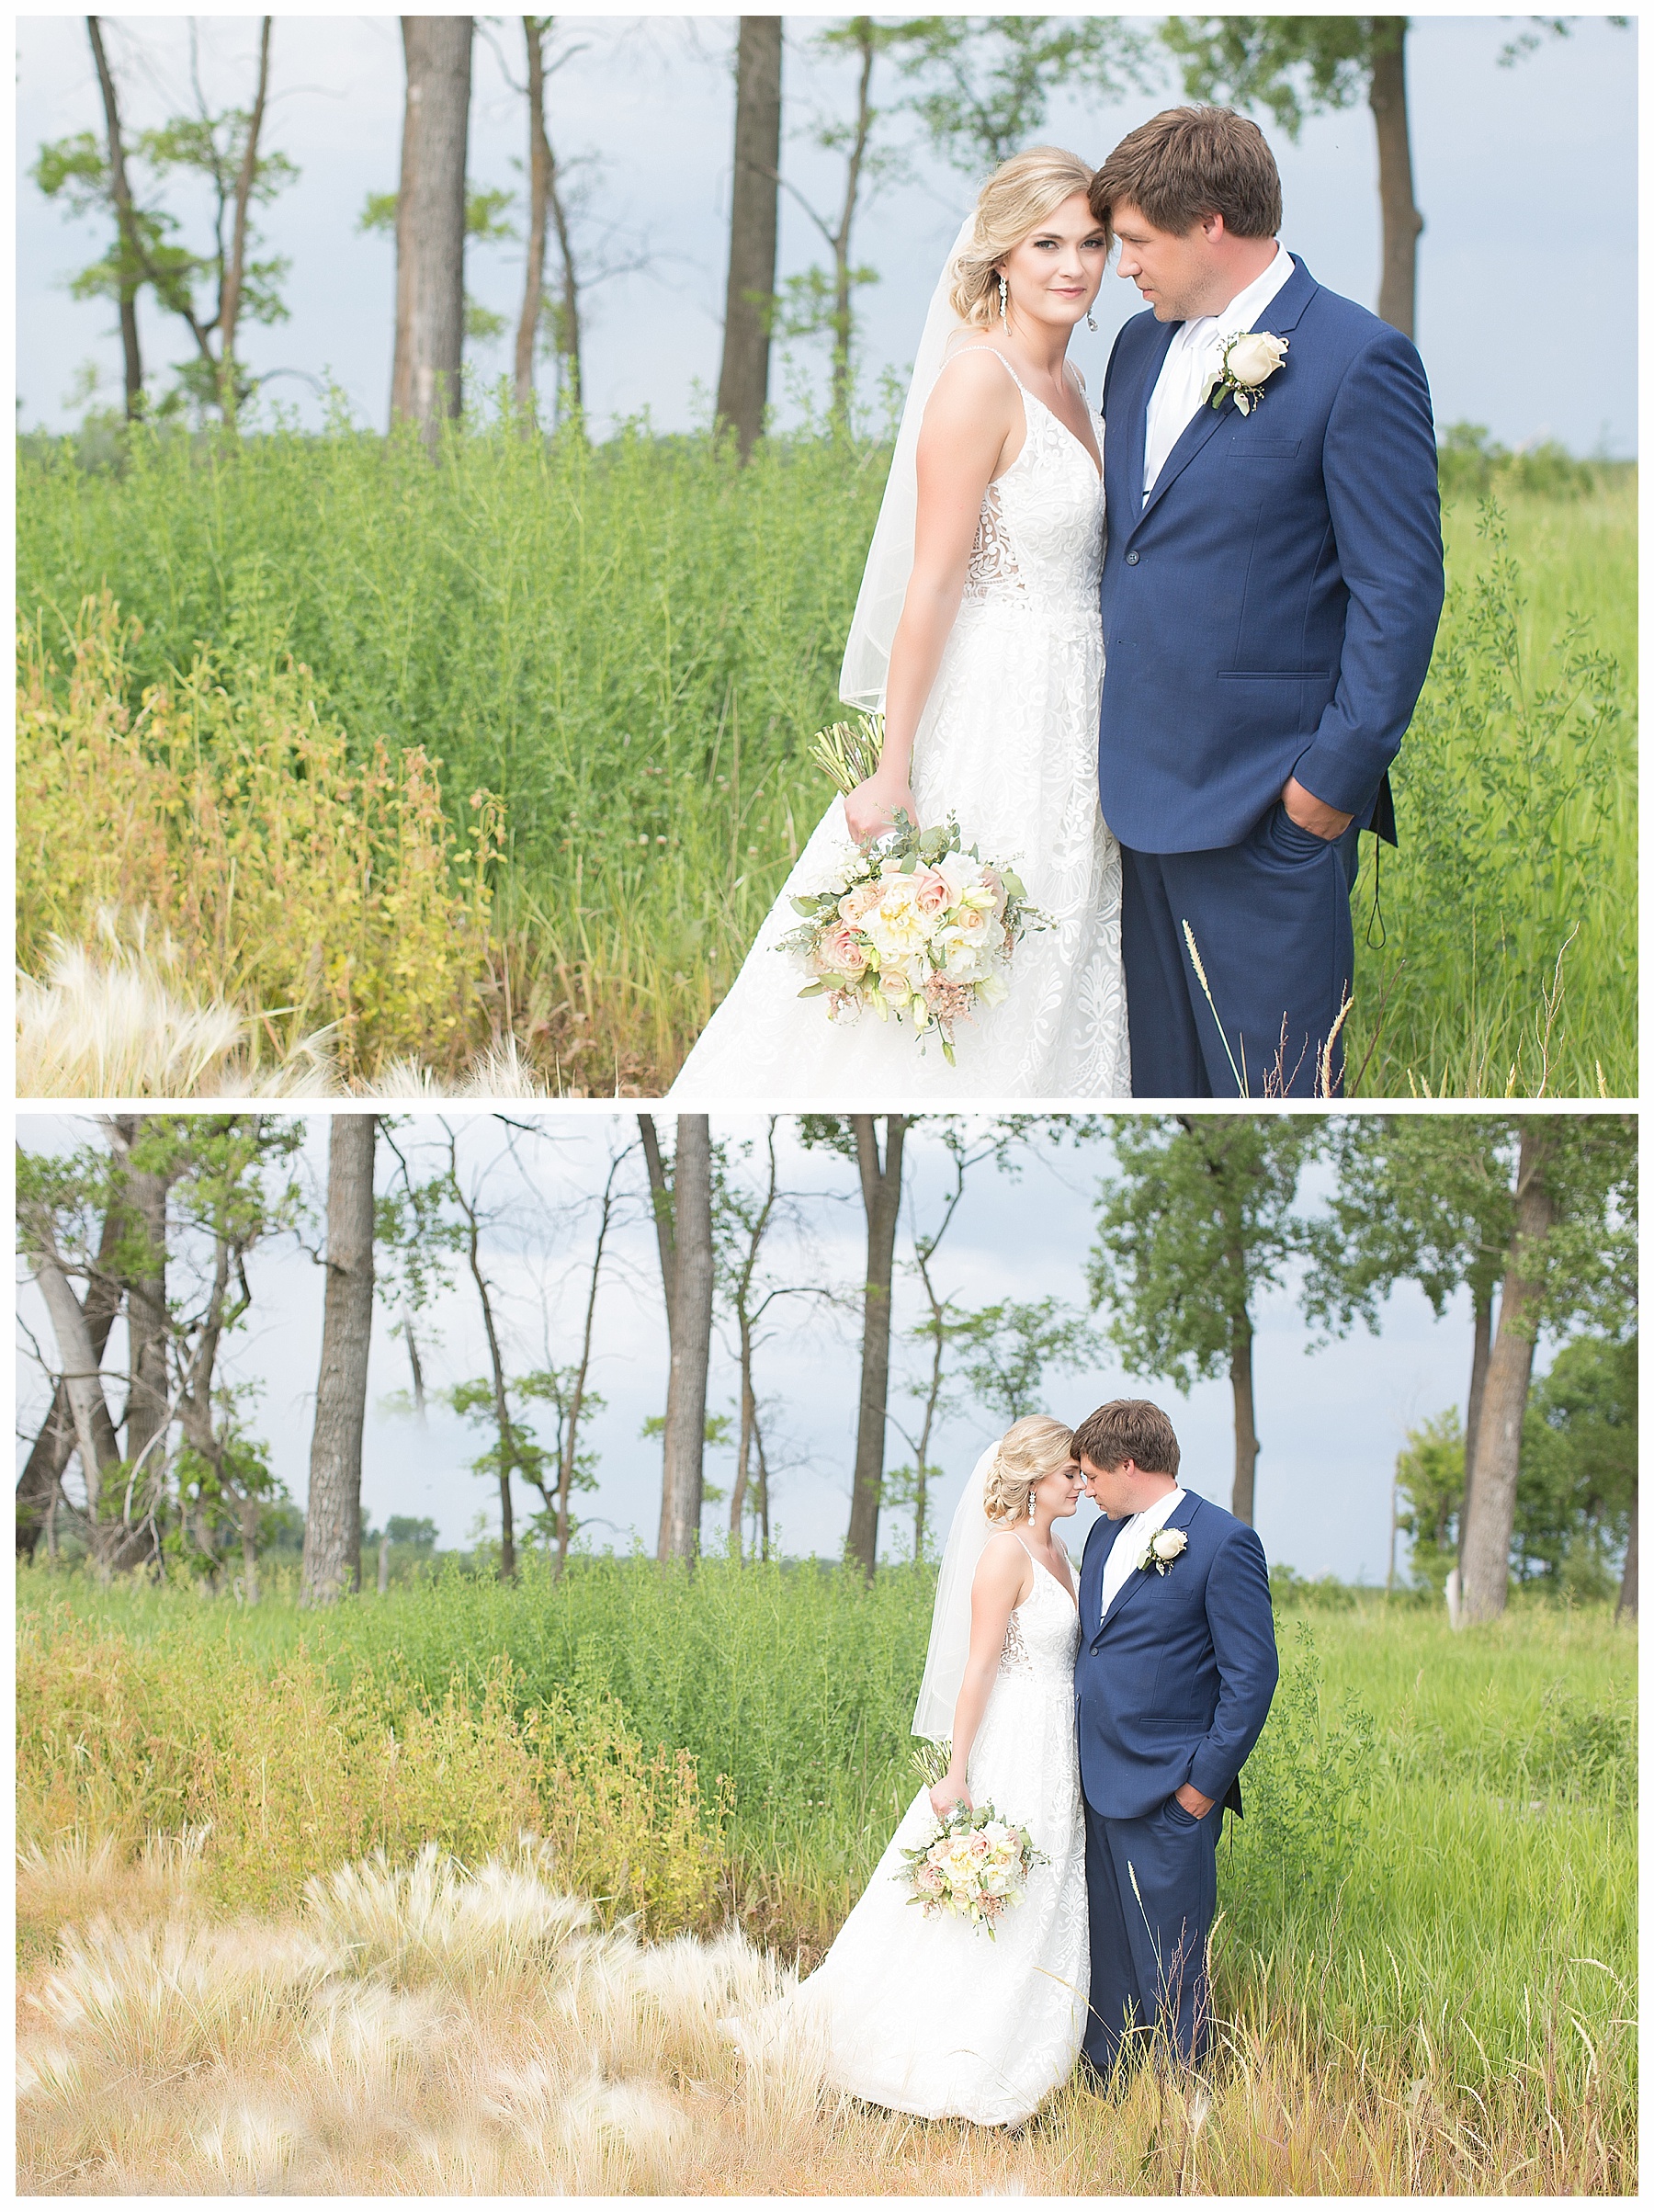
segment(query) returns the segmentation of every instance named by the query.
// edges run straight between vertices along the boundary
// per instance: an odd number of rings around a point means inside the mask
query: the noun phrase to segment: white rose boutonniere
[[[1166,1574],[1172,1565],[1187,1548],[1187,1534],[1181,1528],[1162,1527],[1152,1536],[1138,1561],[1139,1571],[1145,1571],[1151,1568],[1161,1575]]]
[[[1215,409],[1221,406],[1225,395],[1233,394],[1237,410],[1244,416],[1258,403],[1263,385],[1283,364],[1290,342],[1267,332],[1241,332],[1227,340],[1222,348],[1219,365],[1209,377],[1202,395]]]

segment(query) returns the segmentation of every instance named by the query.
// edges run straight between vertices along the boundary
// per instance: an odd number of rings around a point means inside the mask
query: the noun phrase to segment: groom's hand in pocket
[[[1335,841],[1348,827],[1353,816],[1324,804],[1293,777],[1288,778],[1281,795],[1282,803],[1290,820],[1299,828],[1328,842]]]
[[[1175,1792],[1176,1801],[1196,1821],[1203,1820],[1212,1808],[1215,1800],[1202,1794],[1191,1784],[1185,1783]]]

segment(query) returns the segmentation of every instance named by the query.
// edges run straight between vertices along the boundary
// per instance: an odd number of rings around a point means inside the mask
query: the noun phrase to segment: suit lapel
[[[1118,1593],[1103,1623],[1101,1633],[1106,1634],[1150,1581],[1161,1579],[1151,1571],[1134,1567]],[[1184,1498],[1162,1524],[1163,1527],[1188,1528],[1202,1502],[1195,1492],[1185,1492]],[[1177,1571],[1174,1563],[1170,1571],[1173,1572]]]
[[[1144,373],[1127,413],[1125,446],[1126,497],[1136,506],[1141,506],[1148,408],[1168,351],[1179,324],[1169,323],[1156,326],[1152,342],[1146,351]]]
[[[1097,1619],[1102,1577],[1109,1555],[1126,1524],[1127,1515],[1112,1523],[1105,1516],[1097,1526],[1109,1533],[1104,1538],[1093,1542],[1090,1539],[1082,1561],[1078,1597],[1082,1631],[1093,1645],[1101,1630],[1089,1626]]]
[[[1140,490],[1148,402],[1154,387],[1150,380],[1141,414],[1143,426],[1138,448],[1139,511],[1132,530],[1153,511],[1166,490],[1211,437],[1219,425],[1235,411],[1232,395],[1226,395],[1219,408],[1203,402],[1176,441],[1161,470],[1147,504],[1141,502]],[[1296,260],[1292,277],[1263,312],[1263,325],[1279,336],[1296,327],[1311,296],[1319,288],[1301,261]],[[1278,375],[1285,376],[1290,372],[1291,350]]]

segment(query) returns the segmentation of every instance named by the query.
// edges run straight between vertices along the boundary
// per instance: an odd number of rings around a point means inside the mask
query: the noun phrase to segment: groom
[[[1388,775],[1425,680],[1444,593],[1436,449],[1429,389],[1412,342],[1355,303],[1324,289],[1277,241],[1283,202],[1274,158],[1257,125],[1222,108],[1184,108],[1163,112],[1123,139],[1092,183],[1092,213],[1120,240],[1119,275],[1135,282],[1150,312],[1132,318],[1117,336],[1104,384],[1107,541],[1100,591],[1106,656],[1098,746],[1101,810],[1125,852],[1122,937],[1135,1096],[1305,1095],[1342,1087],[1342,1010],[1352,987],[1354,946],[1349,902],[1362,828],[1396,842]]]
[[[1264,1555],[1254,1531],[1225,1511],[1178,1486],[1179,1445],[1168,1416],[1150,1401],[1127,1400],[1105,1403],[1075,1429],[1073,1449],[1092,1497],[1104,1512],[1085,1544],[1080,1576],[1076,1696],[1091,1946],[1090,2015],[1082,2050],[1099,2076],[1110,2077],[1132,2027],[1161,2030],[1185,2062],[1203,2057],[1210,2021],[1206,1942],[1216,1911],[1216,1852],[1224,1805],[1241,1812],[1238,1775],[1264,1723],[1279,1673]]]

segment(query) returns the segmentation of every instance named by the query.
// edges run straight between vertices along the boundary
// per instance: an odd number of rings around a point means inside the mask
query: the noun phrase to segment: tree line
[[[1232,1511],[1253,1520],[1261,1448],[1253,1349],[1259,1297],[1286,1289],[1320,1340],[1381,1324],[1385,1298],[1413,1282],[1441,1317],[1461,1291],[1470,1310],[1464,1410],[1413,1433],[1398,1466],[1398,1516],[1414,1540],[1415,1565],[1468,1621],[1503,1610],[1514,1556],[1549,1561],[1585,1527],[1626,1546],[1621,1604],[1636,1609],[1635,1387],[1637,1176],[1634,1120],[1614,1115],[951,1117],[804,1116],[797,1138],[844,1171],[838,1200],[858,1215],[859,1279],[835,1288],[796,1233],[820,1198],[787,1187],[773,1118],[762,1138],[715,1136],[707,1117],[681,1116],[670,1132],[642,1113],[579,1202],[580,1258],[562,1272],[574,1320],[534,1367],[507,1343],[499,1271],[549,1125],[495,1117],[515,1182],[508,1188],[463,1148],[459,1126],[343,1113],[330,1120],[325,1217],[319,1242],[295,1171],[304,1125],[288,1116],[111,1116],[73,1153],[18,1152],[17,1234],[54,1339],[36,1348],[52,1394],[17,1483],[19,1553],[74,1530],[99,1574],[169,1559],[200,1572],[240,1571],[250,1594],[279,1488],[221,1356],[254,1306],[247,1264],[255,1246],[286,1236],[311,1249],[325,1277],[301,1573],[303,1601],[323,1604],[361,1585],[361,1466],[368,1356],[376,1310],[405,1348],[419,1408],[434,1299],[458,1284],[474,1301],[487,1364],[443,1393],[481,1439],[473,1468],[497,1497],[497,1571],[514,1577],[525,1538],[563,1570],[595,1474],[598,1306],[628,1221],[650,1226],[665,1323],[665,1372],[657,1557],[694,1562],[709,1506],[726,1504],[731,1546],[768,1557],[778,1437],[761,1371],[788,1317],[846,1310],[858,1336],[856,1429],[844,1553],[870,1578],[897,1514],[910,1521],[914,1557],[933,1544],[937,1430],[969,1403],[1006,1423],[1046,1403],[1047,1375],[1095,1369],[1108,1347],[1144,1383],[1227,1379],[1233,1406]],[[1091,1147],[1106,1137],[1112,1158],[1097,1187],[1085,1306],[1002,1299],[974,1310],[946,1284],[946,1242],[973,1177],[1020,1174],[1037,1150]],[[731,1352],[740,1379],[732,1417],[708,1405],[714,1333]],[[908,1168],[916,1134],[945,1172],[922,1206]],[[918,1320],[892,1344],[897,1269],[915,1285]],[[1534,1349],[1543,1334],[1565,1348],[1535,1400]],[[126,1324],[125,1373],[110,1375],[105,1355],[118,1317]],[[711,1446],[733,1454],[729,1489],[708,1482]],[[1328,1436],[1328,1480],[1338,1481],[1337,1435]],[[1323,1202],[1303,1203],[1312,1166]]]
[[[829,352],[832,421],[849,421],[858,293],[878,276],[859,256],[869,207],[882,184],[911,175],[915,144],[943,158],[974,185],[1009,153],[1037,139],[1058,90],[1161,92],[1168,60],[1186,97],[1223,101],[1266,117],[1295,141],[1307,117],[1365,103],[1373,117],[1382,231],[1378,313],[1412,335],[1419,233],[1408,104],[1407,17],[1168,17],[1151,31],[1117,17],[854,17],[804,36],[775,16],[738,17],[731,59],[735,89],[723,327],[716,415],[745,455],[765,430],[775,337],[822,341]],[[583,223],[574,165],[556,153],[549,102],[557,73],[606,30],[601,20],[522,17],[519,61],[502,45],[492,19],[435,16],[401,18],[405,85],[397,189],[369,199],[360,227],[392,234],[397,254],[391,419],[414,422],[434,446],[441,422],[460,413],[465,339],[501,335],[504,324],[465,293],[467,244],[515,239],[524,247],[514,351],[515,400],[527,417],[535,409],[537,362],[554,365],[554,417],[581,413],[583,303],[592,286],[648,260],[596,242]],[[246,104],[215,109],[192,65],[193,105],[157,127],[131,132],[99,17],[85,18],[104,125],[40,146],[31,174],[40,189],[77,214],[107,212],[113,233],[106,250],[72,280],[74,296],[108,298],[117,307],[128,420],[150,409],[136,305],[142,293],[187,328],[190,349],[169,399],[232,422],[258,382],[236,348],[244,324],[283,321],[284,259],[260,251],[255,215],[297,178],[292,163],[266,143],[272,82],[272,18],[261,18],[255,81]],[[508,82],[524,101],[521,231],[507,215],[514,195],[473,187],[468,174],[474,43],[480,34],[493,43]],[[851,63],[849,107],[795,117],[795,129],[841,164],[837,200],[819,208],[784,164],[784,60],[802,62]],[[779,206],[784,193],[799,204],[827,257],[778,284]],[[206,184],[213,213],[208,249],[186,246],[164,193],[177,179]],[[1501,51],[1506,65],[1570,28],[1567,19],[1537,18]]]

